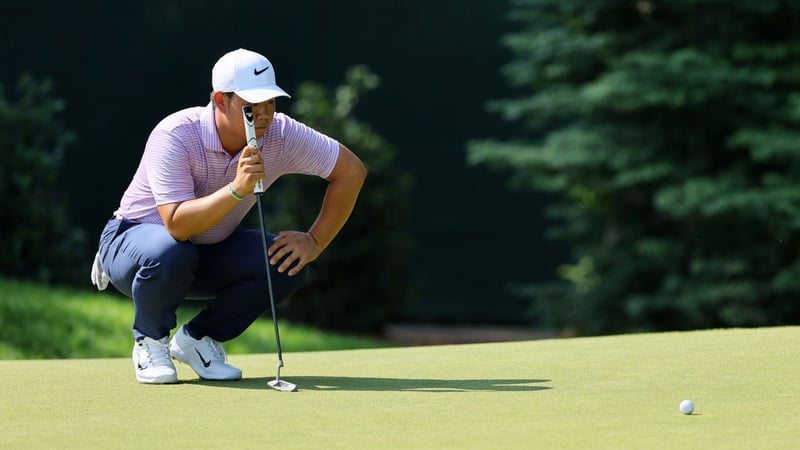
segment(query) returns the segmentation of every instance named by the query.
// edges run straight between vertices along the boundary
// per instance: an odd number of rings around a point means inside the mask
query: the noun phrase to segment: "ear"
[[[215,91],[213,94],[213,101],[215,105],[216,108],[220,109],[224,109],[225,107],[224,102],[226,97],[223,92],[219,91]]]

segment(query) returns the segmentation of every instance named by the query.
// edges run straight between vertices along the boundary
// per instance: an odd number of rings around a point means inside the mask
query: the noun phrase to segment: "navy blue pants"
[[[137,223],[127,220],[110,219],[101,235],[99,250],[101,263],[114,287],[134,300],[134,339],[144,336],[159,339],[167,336],[176,325],[176,310],[185,300],[210,300],[206,307],[188,323],[188,332],[195,338],[206,336],[221,342],[235,338],[270,307],[267,287],[266,270],[260,231],[238,229],[221,243],[203,245],[177,241],[171,236],[163,225]],[[304,283],[307,268],[292,277],[277,272],[277,266],[270,266],[275,303],[281,302]],[[268,234],[267,247],[271,245],[275,235]]]

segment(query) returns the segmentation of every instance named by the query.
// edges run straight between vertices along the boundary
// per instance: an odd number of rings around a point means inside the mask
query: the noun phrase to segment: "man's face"
[[[229,118],[229,122],[238,132],[243,139],[245,139],[244,118],[242,112],[242,107],[249,104],[252,105],[253,115],[257,138],[261,138],[269,127],[273,119],[276,107],[275,99],[270,99],[263,102],[252,104],[239,97],[235,94],[229,98],[230,106],[227,110]]]

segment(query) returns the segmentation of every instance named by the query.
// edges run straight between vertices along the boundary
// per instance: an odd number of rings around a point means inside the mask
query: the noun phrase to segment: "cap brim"
[[[253,89],[249,89],[234,91],[234,93],[246,101],[252,103],[260,103],[281,96],[290,97],[290,95],[277,86],[268,87]]]

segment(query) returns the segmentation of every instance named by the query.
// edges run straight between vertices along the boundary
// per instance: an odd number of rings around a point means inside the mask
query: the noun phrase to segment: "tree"
[[[503,39],[515,57],[503,70],[508,82],[521,92],[518,97],[491,102],[489,108],[521,126],[516,140],[477,140],[468,144],[468,162],[511,172],[514,185],[554,194],[552,236],[570,243],[575,262],[559,268],[559,281],[518,287],[519,293],[533,297],[533,312],[548,325],[574,326],[583,334],[737,326],[762,326],[800,322],[800,240],[800,190],[796,187],[800,166],[800,3],[776,0],[696,1],[612,0],[513,0],[510,15],[520,28]]]
[[[291,111],[292,116],[314,128],[338,139],[359,156],[368,168],[368,175],[353,213],[338,236],[311,266],[309,285],[298,291],[284,307],[284,317],[326,328],[373,332],[388,320],[404,318],[411,304],[413,293],[410,287],[409,260],[412,244],[407,225],[408,205],[411,177],[394,166],[395,150],[366,124],[355,118],[353,111],[362,95],[378,86],[379,78],[366,67],[358,66],[348,69],[345,82],[333,91],[317,83],[307,82],[300,86]],[[326,183],[312,177],[288,177],[277,184],[279,200],[273,206],[275,215],[268,218],[280,229],[293,229],[310,225],[315,219]]]
[[[65,148],[75,140],[75,135],[64,127],[57,117],[64,109],[64,102],[52,95],[52,82],[35,80],[27,74],[20,78],[18,86],[19,97],[14,104],[8,100],[0,85],[0,152],[3,156],[3,163],[0,168],[0,234],[2,241],[0,248],[0,274],[10,277],[46,282],[75,283],[83,275],[87,281],[90,260],[81,265],[77,258],[84,253],[85,235],[81,229],[70,226],[67,216],[67,203],[58,190],[58,171]]]

